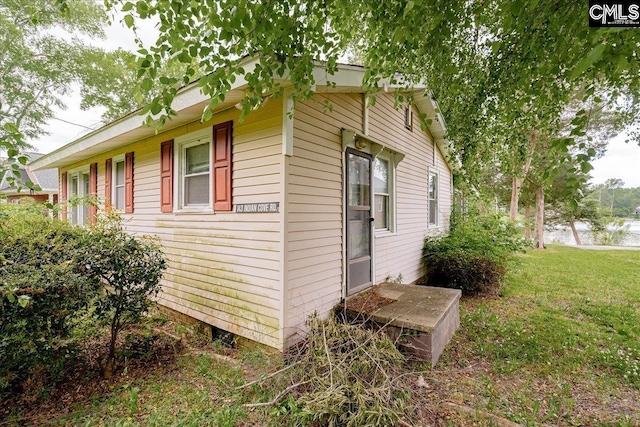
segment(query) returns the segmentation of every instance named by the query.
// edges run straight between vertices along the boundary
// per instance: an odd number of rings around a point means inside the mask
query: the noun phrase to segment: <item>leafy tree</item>
[[[103,122],[110,122],[136,110],[149,103],[159,92],[157,87],[141,86],[135,53],[121,49],[109,52],[95,50],[87,54],[81,71],[78,76],[82,83],[80,93],[82,97],[81,108],[104,107],[105,110],[101,118]],[[169,59],[162,67],[161,73],[171,76],[181,76],[184,71],[185,65],[176,60]],[[193,79],[201,76],[196,63],[192,68],[196,70]],[[136,96],[131,95],[136,92]]]
[[[546,223],[552,225],[569,225],[577,246],[582,244],[575,225],[577,221],[589,223],[592,230],[603,230],[605,223],[601,210],[597,192],[586,184],[590,177],[572,164],[568,163],[560,166],[559,171],[555,175],[547,191],[547,201],[545,209]]]
[[[52,1],[44,0],[8,0],[0,5],[0,109],[0,149],[6,149],[8,159],[0,167],[0,176],[9,171],[7,178],[11,181],[19,176],[19,164],[25,164],[29,159],[19,151],[28,146],[26,140],[41,137],[44,133],[43,125],[53,116],[53,107],[64,108],[63,97],[70,92],[73,83],[78,81],[78,70],[82,68],[86,52],[93,51],[82,39],[88,37],[98,37],[103,35],[103,25],[106,20],[105,10],[91,0]]]
[[[144,89],[159,85],[159,92],[143,110],[147,115],[146,122],[161,127],[174,113],[170,106],[179,86],[189,83],[196,73],[195,64],[206,76],[197,84],[212,99],[202,118],[209,119],[212,110],[225,96],[233,81],[242,77],[248,85],[242,105],[243,116],[262,103],[264,97],[282,97],[285,91],[280,79],[286,75],[293,83],[293,100],[300,101],[310,97],[316,84],[330,85],[339,60],[347,53],[369,67],[363,85],[374,95],[382,79],[408,86],[424,82],[436,97],[447,119],[449,137],[454,143],[454,153],[463,163],[461,178],[474,186],[487,165],[499,163],[502,175],[512,177],[516,209],[519,190],[543,138],[547,150],[556,150],[554,165],[571,158],[579,148],[589,117],[585,109],[576,110],[568,121],[571,127],[564,137],[558,138],[561,122],[574,93],[580,89],[585,103],[603,103],[596,93],[602,86],[611,91],[610,99],[618,99],[625,94],[631,94],[626,105],[633,106],[640,84],[640,65],[637,59],[640,34],[632,29],[589,28],[585,17],[587,5],[582,2],[540,2],[536,0],[501,0],[457,2],[427,1],[374,2],[273,0],[268,2],[224,0],[178,4],[167,0],[107,0],[108,7],[119,8],[126,14],[125,23],[135,31],[137,19],[158,19],[159,35],[156,45],[148,49],[140,45],[138,64]],[[174,58],[186,65],[181,77],[165,75],[161,69],[168,58]],[[317,61],[322,61],[326,68],[326,81],[317,81],[313,73]],[[258,56],[258,66],[245,70],[241,63],[246,56]],[[588,164],[594,153],[585,149],[577,159],[582,164]],[[627,122],[638,117],[637,109],[627,110]],[[397,93],[399,103],[412,101]],[[397,71],[404,72],[400,83]]]
[[[137,72],[134,55],[122,50],[108,52],[90,45],[90,39],[104,37],[103,29],[107,24],[106,10],[100,3],[90,0],[8,0],[0,4],[0,125],[0,150],[5,150],[8,158],[0,165],[0,178],[9,170],[8,178],[16,185],[15,178],[19,178],[19,165],[27,163],[28,159],[22,152],[28,145],[27,141],[39,138],[45,135],[44,125],[54,117],[54,109],[65,109],[65,98],[78,86],[83,99],[81,107],[105,106],[106,110],[103,119],[109,120],[136,109],[144,99],[136,100],[130,94],[131,88],[135,87]]]
[[[624,183],[619,179],[608,179],[605,183],[595,186],[595,191],[597,191],[602,209],[614,216],[628,217],[634,215],[635,211],[640,205],[640,187],[632,188],[623,188]]]

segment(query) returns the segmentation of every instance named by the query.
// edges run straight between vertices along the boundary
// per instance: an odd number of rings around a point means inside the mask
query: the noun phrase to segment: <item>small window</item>
[[[438,176],[436,172],[430,172],[429,175],[428,200],[428,207],[429,225],[438,225]]]
[[[210,133],[206,131],[191,135],[182,141],[178,141],[178,153],[179,171],[180,171],[178,187],[179,197],[179,208],[184,209],[208,210],[211,206],[210,199],[211,168]]]
[[[393,202],[392,198],[393,180],[393,171],[392,162],[388,159],[377,157],[374,162],[374,224],[376,230],[387,230],[392,231],[393,227]]]
[[[113,175],[113,180],[114,184],[113,189],[113,195],[114,207],[119,210],[124,210],[125,206],[125,161],[123,157],[121,160],[114,160]]]

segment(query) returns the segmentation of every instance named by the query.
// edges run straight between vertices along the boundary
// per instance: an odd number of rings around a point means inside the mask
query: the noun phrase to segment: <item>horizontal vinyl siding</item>
[[[219,114],[206,124],[193,123],[135,143],[122,149],[89,159],[81,164],[71,165],[68,169],[98,161],[98,197],[104,201],[104,160],[133,150],[134,154],[134,213],[124,215],[126,229],[132,233],[158,236],[168,261],[168,268],[163,278],[163,290],[159,297],[159,303],[217,327],[270,346],[280,348],[281,284],[280,222],[281,213],[239,214],[232,212],[219,212],[208,214],[160,213],[160,143],[204,128],[211,129],[214,124],[233,120],[233,169],[232,186],[234,204],[262,202],[283,202],[279,184],[281,176],[282,103],[271,101],[269,105],[248,115],[242,124],[237,121],[239,112],[234,109]]]
[[[329,95],[316,95],[312,100],[295,106],[293,140],[294,149],[287,168],[288,180],[287,187],[288,191],[287,214],[288,221],[287,245],[288,251],[286,301],[286,336],[295,341],[295,334],[304,330],[303,326],[307,317],[315,311],[324,316],[342,297],[343,229],[343,193],[341,128],[360,129],[362,121],[362,97],[357,94]],[[326,112],[322,104],[327,99],[334,110]]]
[[[395,174],[396,227],[394,233],[380,231],[376,232],[374,249],[375,265],[375,282],[379,283],[389,279],[396,280],[401,274],[403,283],[412,283],[423,275],[421,261],[422,248],[425,235],[446,230],[449,221],[450,203],[450,171],[436,147],[434,164],[434,145],[431,136],[422,131],[417,117],[418,112],[414,107],[413,114],[413,131],[405,129],[404,109],[397,110],[393,108],[393,94],[377,94],[375,106],[369,111],[369,136],[406,155],[398,165]],[[438,229],[428,229],[428,176],[430,168],[435,168],[439,171],[440,220]]]

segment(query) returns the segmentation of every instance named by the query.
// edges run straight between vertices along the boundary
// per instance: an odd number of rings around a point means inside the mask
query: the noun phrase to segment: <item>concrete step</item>
[[[406,355],[430,362],[434,367],[445,348],[460,324],[459,309],[460,290],[424,286],[384,283],[365,292],[375,294],[370,296],[369,301],[376,300],[376,304],[367,303],[367,294],[359,294],[347,300],[344,305],[345,312],[350,320],[364,320],[375,323],[379,328],[383,329]]]

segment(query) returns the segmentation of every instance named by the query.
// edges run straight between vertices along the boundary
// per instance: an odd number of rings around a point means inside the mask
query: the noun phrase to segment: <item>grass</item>
[[[523,425],[538,425],[542,424],[603,426],[608,425],[631,426],[640,423],[640,251],[591,251],[562,247],[553,247],[547,251],[526,253],[518,267],[508,275],[501,298],[483,301],[467,300],[462,303],[462,328],[455,338],[443,362],[437,369],[449,374],[465,366],[478,366],[466,375],[466,380],[454,375],[454,380],[460,380],[456,392],[460,403],[491,412],[496,412]]]
[[[527,426],[616,426],[627,427],[640,425],[640,251],[589,251],[563,247],[553,247],[546,252],[528,252],[508,276],[500,297],[488,299],[464,299],[461,304],[461,326],[435,369],[417,364],[408,365],[408,382],[422,375],[426,384],[411,396],[428,413],[433,426],[492,426],[494,422],[481,415],[487,413]],[[232,359],[223,359],[215,355],[223,351],[219,346],[208,344],[176,358],[173,364],[141,376],[128,377],[126,372],[106,391],[26,421],[20,419],[18,410],[11,419],[0,420],[0,425],[99,426],[231,426],[258,425],[262,426],[295,425],[299,405],[293,398],[285,398],[275,405],[247,409],[243,404],[269,401],[280,392],[255,386],[237,389],[242,384],[282,367],[281,361],[255,349],[235,352]],[[448,402],[478,410],[476,416],[464,415],[446,408]]]

